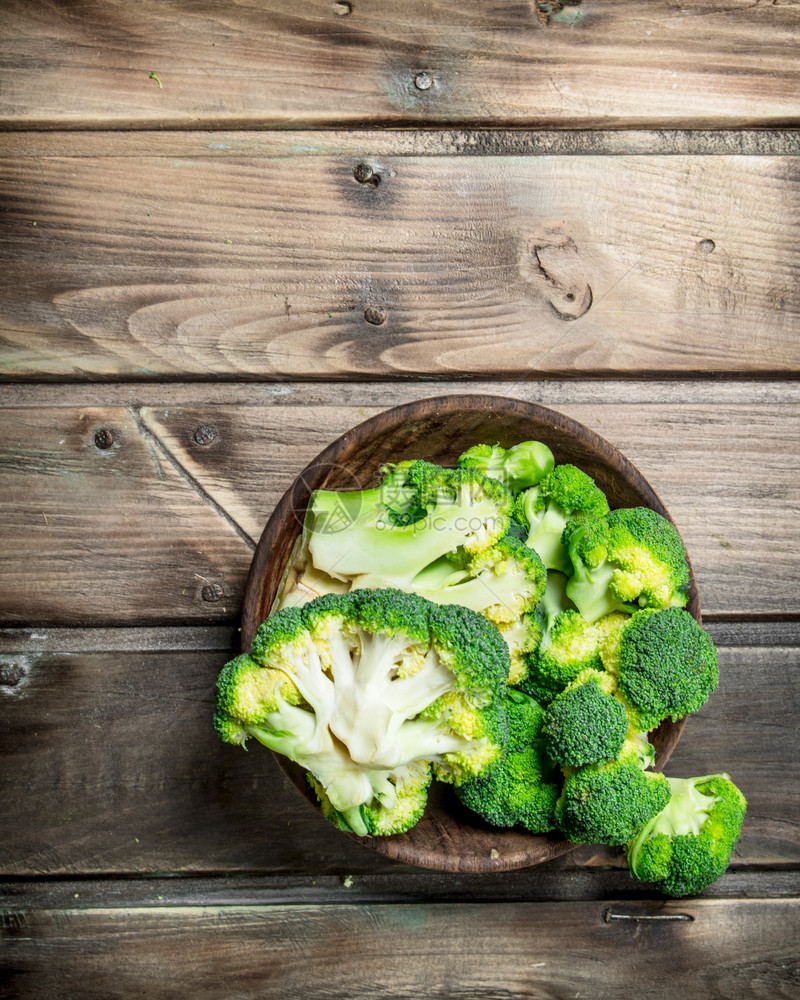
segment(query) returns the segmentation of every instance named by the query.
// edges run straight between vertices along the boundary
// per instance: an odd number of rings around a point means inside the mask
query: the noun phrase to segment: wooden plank
[[[364,161],[373,173],[365,184],[353,176],[360,159],[297,154],[294,159],[229,155],[191,159],[196,140],[174,137],[173,156],[99,155],[74,135],[75,155],[0,159],[0,193],[6,206],[0,225],[4,269],[0,283],[0,374],[4,379],[363,378],[402,376],[543,378],[557,376],[793,375],[800,369],[798,242],[800,159],[766,156],[379,157]]]
[[[687,0],[678,8],[666,0],[643,0],[633,12],[610,0],[475,4],[462,0],[431,4],[423,0],[383,0],[365,4],[311,0],[289,11],[281,0],[238,0],[221,10],[212,2],[142,0],[134,8],[120,0],[76,7],[65,0],[50,3],[11,0],[3,5],[0,31],[6,40],[0,80],[0,126],[36,128],[277,127],[440,125],[466,122],[492,126],[648,126],[699,127],[776,126],[798,121],[797,35],[800,22],[796,3],[715,3]]]
[[[55,156],[81,160],[88,152],[97,157],[175,157],[175,142],[180,142],[181,155],[192,160],[248,159],[314,157],[350,157],[368,160],[372,157],[502,156],[629,155],[701,155],[796,156],[800,151],[800,133],[797,128],[683,129],[575,129],[444,128],[429,129],[319,129],[208,131],[119,131],[82,131],[79,142],[72,131],[21,131],[4,133],[2,144],[5,156],[24,159]]]
[[[0,872],[5,878],[160,873],[294,873],[311,875],[399,871],[396,864],[361,845],[323,820],[286,780],[269,752],[258,746],[248,752],[220,743],[212,728],[213,688],[226,652],[36,652],[36,641],[3,651],[4,676],[17,682],[1,684],[0,745],[4,746],[0,776],[11,809],[0,811]],[[784,764],[800,753],[796,720],[800,706],[798,647],[721,647],[721,683],[705,706],[690,720],[666,770],[675,777],[728,771],[749,800],[748,816],[733,859],[734,873],[750,868],[783,868],[800,865],[800,804],[794,770]],[[609,868],[623,874],[625,866],[620,850],[592,846],[544,867],[545,871]],[[553,893],[567,891],[550,880]]]
[[[252,541],[170,459],[141,427],[136,412],[122,408],[45,409],[4,411],[0,465],[3,547],[0,566],[2,619],[5,624],[134,622],[144,619],[233,619],[239,607],[243,583],[252,555]]]
[[[172,407],[24,407],[4,409],[0,437],[0,515],[5,527],[5,546],[0,567],[0,622],[7,624],[112,624],[192,620],[231,620],[237,613],[253,546],[278,499],[304,466],[338,435],[383,408],[385,387],[373,387],[348,405],[334,405],[338,390],[297,387],[273,406],[262,391],[257,405],[190,405],[188,400]],[[692,557],[705,617],[799,614],[800,600],[793,549],[775,531],[775,524],[798,514],[800,412],[791,394],[756,403],[655,402],[644,385],[624,403],[571,403],[553,407],[602,434],[640,469],[674,516]],[[108,449],[97,448],[94,435],[109,428],[115,441]],[[510,394],[537,401],[538,389],[517,386]],[[430,386],[410,398],[438,394]]]
[[[634,994],[664,998],[795,997],[800,986],[796,960],[799,909],[793,900],[690,901],[660,904],[542,903],[481,905],[469,904],[355,906],[221,907],[166,909],[35,910],[5,917],[5,996],[47,997],[71,994],[106,1000],[138,994],[163,997],[269,997],[273,1000],[314,996],[329,998],[516,998],[588,996],[610,1000]]]
[[[560,867],[541,865],[528,869],[475,875],[437,872],[396,865],[389,871],[354,874],[228,874],[102,878],[6,878],[0,885],[0,914],[38,910],[194,907],[414,903],[500,903],[589,901],[650,900],[657,898],[650,883],[634,883],[626,870],[585,863],[580,850],[560,857]],[[731,869],[701,895],[703,899],[797,899],[800,894],[800,870],[750,868]]]

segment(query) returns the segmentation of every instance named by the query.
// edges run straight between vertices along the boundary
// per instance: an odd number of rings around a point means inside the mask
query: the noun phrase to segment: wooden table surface
[[[800,617],[797,526],[800,509],[800,165],[800,5],[796,0],[492,2],[460,0],[139,0],[5,0],[0,6],[0,484],[0,727],[3,806],[0,810],[0,997],[461,998],[797,997],[800,993],[798,737]],[[237,646],[241,596],[255,544],[274,505],[301,468],[340,433],[385,408],[432,395],[484,392],[541,403],[584,423],[620,449],[645,475],[674,517],[693,558],[705,623],[720,649],[721,686],[687,726],[667,773],[730,772],[750,800],[746,823],[728,874],[698,897],[671,901],[629,878],[620,849],[589,845],[535,868],[468,876],[417,869],[385,859],[327,824],[293,789],[268,753],[222,746],[210,727],[215,675]]]

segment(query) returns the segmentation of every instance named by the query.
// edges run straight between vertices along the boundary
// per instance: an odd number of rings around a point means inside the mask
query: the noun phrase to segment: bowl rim
[[[272,573],[273,597],[265,601],[264,581],[270,572],[272,552],[290,519],[296,523],[292,544],[301,534],[301,521],[297,518],[298,496],[306,505],[313,489],[324,488],[331,469],[346,466],[347,459],[356,454],[361,441],[370,439],[375,431],[401,427],[415,421],[432,418],[445,410],[519,416],[540,423],[550,423],[553,429],[578,439],[643,497],[643,503],[663,516],[678,530],[668,510],[645,477],[617,448],[586,425],[540,404],[505,396],[468,393],[427,397],[382,410],[345,431],[318,453],[299,473],[280,499],[266,523],[255,549],[243,594],[241,622],[241,652],[247,652],[258,627],[270,612],[287,566],[284,560],[279,573]],[[525,857],[525,850],[506,852],[497,858],[478,856],[465,859],[432,852],[422,857],[417,850],[409,850],[404,834],[387,837],[359,836],[348,832],[349,837],[394,860],[439,871],[480,872],[511,870],[536,865],[582,846],[551,835],[525,834],[525,839],[538,842],[542,854],[535,861]],[[688,721],[685,717],[674,722],[668,720],[651,734],[654,741],[659,741],[654,769],[661,772],[678,742]],[[305,778],[305,770],[281,755],[272,753],[281,769],[301,795],[318,811],[319,805]],[[702,626],[699,596],[690,558],[687,551],[690,583],[686,608]]]

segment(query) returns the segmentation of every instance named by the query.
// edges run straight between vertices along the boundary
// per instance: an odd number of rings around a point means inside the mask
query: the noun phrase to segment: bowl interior
[[[642,475],[611,445],[588,428],[544,407],[503,397],[470,395],[432,398],[393,408],[352,428],[320,453],[300,474],[276,507],[257,546],[244,596],[242,619],[242,650],[248,650],[256,630],[270,613],[293,547],[300,534],[307,502],[314,489],[359,489],[378,484],[384,463],[420,458],[450,466],[465,449],[480,442],[498,443],[506,447],[524,440],[542,440],[552,449],[557,463],[572,463],[587,472],[607,495],[611,508],[646,506],[669,518],[668,512]],[[490,827],[460,804],[450,788],[434,781],[425,814],[416,826],[401,836],[355,838],[382,854],[403,862],[437,870],[472,872],[507,870],[536,864],[574,849],[575,845],[554,836],[535,836],[518,829],[506,830]],[[656,769],[662,769],[681,734],[685,721],[666,721],[651,735],[656,751]],[[317,806],[302,769],[286,758],[276,754],[280,766],[309,802]],[[700,622],[699,599],[691,566],[688,610]]]

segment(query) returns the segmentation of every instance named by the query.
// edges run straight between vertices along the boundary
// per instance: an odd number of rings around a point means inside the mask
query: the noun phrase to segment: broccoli
[[[522,615],[518,620],[509,624],[497,623],[503,637],[509,648],[511,664],[508,680],[508,685],[520,685],[529,675],[530,654],[536,650],[542,640],[543,630],[540,616],[535,612]]]
[[[632,726],[643,732],[654,728],[667,717],[675,721],[698,710],[707,700],[719,682],[718,657],[713,641],[688,612],[678,608],[645,609],[625,620],[621,628],[607,639],[601,649],[604,667],[616,676],[620,697],[625,701]]]
[[[667,895],[675,897],[697,894],[720,877],[727,868],[742,827],[747,804],[744,796],[726,773],[692,778],[668,778],[672,796],[665,808],[649,821],[625,849],[631,875],[637,879],[657,883],[660,890]]]
[[[572,570],[566,589],[567,595],[585,618],[592,622],[613,611],[632,612],[642,607],[685,607],[690,579],[685,550],[677,530],[666,518],[645,507],[613,510],[602,518],[585,514],[570,520],[566,525],[562,537]]]
[[[573,465],[563,464],[557,466],[536,486],[518,495],[516,499],[514,510],[515,519],[528,526],[527,544],[539,553],[547,570],[557,570],[568,573],[571,569],[567,553],[562,542],[562,535],[569,518],[577,514],[589,514],[601,517],[609,512],[609,505],[602,491],[587,474]]]
[[[575,770],[566,769],[564,786],[556,805],[556,825],[563,835],[572,842],[623,845],[633,839],[647,822],[665,807],[670,797],[670,786],[663,774],[645,770],[653,760],[653,750],[649,743],[639,737],[626,741],[617,759],[583,766]]]
[[[555,804],[561,787],[550,779],[551,764],[542,752],[539,736],[544,718],[543,710],[533,699],[518,691],[509,690],[506,701],[509,735],[507,751],[499,762],[483,773],[456,786],[455,792],[461,802],[493,826],[506,828],[519,825],[533,833],[544,833],[553,829]]]
[[[544,593],[546,582],[546,572],[538,555],[513,536],[506,535],[493,545],[467,559],[462,570],[449,563],[449,572],[441,565],[449,560],[438,561],[416,576],[408,586],[411,591],[436,603],[462,605],[483,614],[501,628],[518,622],[522,615],[533,611]]]
[[[583,671],[589,668],[601,671],[603,665],[600,656],[601,633],[595,625],[587,622],[577,611],[568,609],[557,614],[552,626],[544,635],[538,648],[529,657],[528,677],[519,684],[519,688],[544,704],[548,703]]]
[[[223,741],[243,745],[251,737],[309,770],[326,815],[359,835],[403,832],[419,818],[424,807],[430,768],[439,779],[455,783],[476,775],[500,759],[507,743],[507,724],[503,699],[510,662],[509,651],[498,630],[481,615],[459,606],[440,606],[399,590],[360,590],[342,595],[324,595],[301,607],[289,607],[275,613],[259,628],[249,651],[225,665],[217,683],[215,726]]]
[[[387,504],[375,503],[354,511],[355,504],[344,492],[317,490],[312,494],[304,528],[309,554],[316,568],[355,587],[394,587],[411,590],[414,579],[447,554],[462,552],[466,560],[497,543],[506,534],[513,502],[511,495],[500,483],[474,470],[443,468],[418,459],[394,473],[393,489],[405,490],[406,512],[401,515]],[[347,516],[334,518],[335,513],[343,510]]]
[[[476,469],[485,475],[497,479],[513,493],[532,487],[539,483],[554,468],[554,457],[549,447],[541,442],[533,441],[525,441],[506,449],[499,445],[479,444],[470,448],[459,456],[457,463],[460,467]]]
[[[547,707],[542,731],[544,748],[549,757],[558,764],[575,767],[617,758],[623,747],[629,730],[628,716],[624,704],[615,695],[615,682],[613,677],[605,672],[590,669],[584,671],[561,693],[557,695]]]

